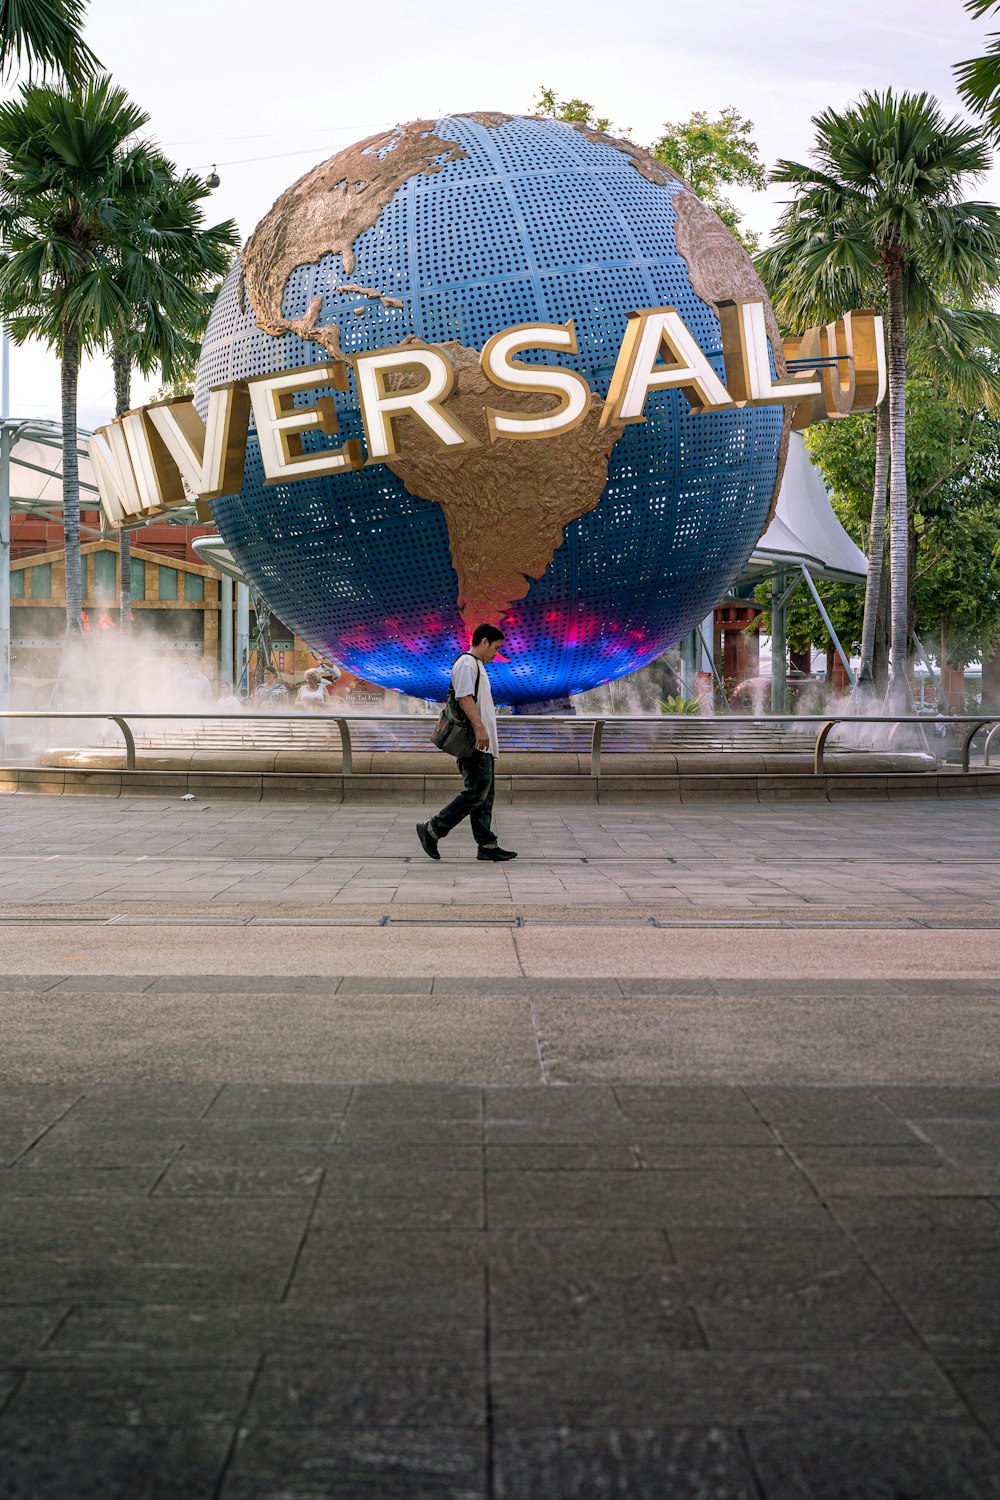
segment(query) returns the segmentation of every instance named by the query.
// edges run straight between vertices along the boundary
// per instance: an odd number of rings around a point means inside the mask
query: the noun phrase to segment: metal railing
[[[991,744],[993,740],[1000,732],[1000,722],[992,728],[987,736],[984,746],[984,766],[989,768],[990,762],[990,754]]]
[[[817,736],[814,751],[814,770],[817,775],[824,774],[824,756],[828,740],[833,730],[843,724],[890,724],[895,727],[905,724],[919,725],[925,733],[960,725],[969,725],[962,744],[961,761],[963,772],[969,772],[972,743],[976,735],[988,725],[994,724],[1000,729],[1000,715],[964,715],[927,717],[918,715],[900,716],[855,716],[846,715],[827,719],[823,724]]]
[[[768,749],[772,754],[800,750],[806,726],[818,726],[812,744],[813,774],[825,775],[828,743],[833,732],[843,725],[892,726],[893,733],[903,725],[919,726],[925,734],[966,725],[961,751],[961,771],[969,773],[973,739],[985,728],[991,726],[984,750],[984,765],[988,767],[991,741],[1000,733],[1000,715],[966,715],[930,718],[916,715],[842,715],[674,716],[666,715],[542,716],[519,715],[499,717],[500,742],[505,749],[566,750],[589,755],[591,777],[602,775],[602,755],[607,753],[606,730],[618,731],[622,754],[664,747],[664,741],[717,750],[738,749],[742,733],[745,749]],[[434,716],[361,714],[308,716],[290,713],[127,712],[55,710],[0,710],[0,720],[95,721],[116,724],[124,741],[126,770],[136,770],[137,736],[133,726],[149,723],[221,724],[235,728],[254,724],[288,724],[318,735],[335,725],[339,733],[342,773],[353,775],[355,743],[351,727],[378,726],[390,734],[363,735],[366,750],[428,750]],[[745,731],[764,730],[747,747]]]

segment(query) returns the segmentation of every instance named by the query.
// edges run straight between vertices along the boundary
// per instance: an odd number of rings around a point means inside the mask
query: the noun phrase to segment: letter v
[[[190,398],[175,398],[146,408],[146,412],[187,486],[199,499],[211,499],[238,492],[242,488],[250,405],[246,381],[211,388],[206,423],[202,422]]]

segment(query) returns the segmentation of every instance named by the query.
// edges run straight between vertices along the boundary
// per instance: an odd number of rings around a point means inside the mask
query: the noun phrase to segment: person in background
[[[288,690],[275,669],[267,666],[264,670],[262,684],[254,691],[254,707],[264,711],[274,711],[286,708],[288,703]]]
[[[234,693],[232,683],[224,680],[216,705],[225,713],[238,713],[243,711],[243,705],[238,696]]]
[[[201,662],[191,657],[186,656],[178,669],[177,678],[178,687],[188,703],[209,701],[213,696],[212,683],[203,669]]]
[[[326,692],[323,682],[321,673],[318,668],[311,668],[306,671],[304,681],[297,694],[295,701],[296,708],[303,712],[316,714],[324,712],[326,707]]]

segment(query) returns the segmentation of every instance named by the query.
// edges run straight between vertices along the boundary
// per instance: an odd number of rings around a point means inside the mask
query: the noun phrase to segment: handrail
[[[928,716],[912,715],[844,715],[824,720],[816,739],[814,750],[814,773],[819,776],[825,772],[824,758],[827,742],[834,728],[842,724],[855,723],[869,724],[888,723],[893,725],[914,724],[926,727],[930,724],[947,726],[952,725],[967,724],[972,726],[963,741],[962,772],[969,772],[972,741],[978,732],[988,724],[994,724],[1000,729],[1000,715],[979,716],[971,715],[937,716],[930,720]],[[815,716],[802,716],[802,720],[808,720]]]
[[[597,718],[594,723],[591,747],[591,777],[599,777],[601,773],[601,762],[603,733],[606,720]]]
[[[516,715],[515,724],[566,724],[582,727],[591,725],[591,777],[601,776],[604,730],[610,724],[637,724],[682,725],[688,728],[708,724],[718,724],[731,734],[737,725],[777,724],[788,726],[819,725],[814,744],[813,767],[816,776],[825,774],[825,752],[833,730],[844,724],[865,724],[970,726],[962,743],[962,770],[969,773],[972,741],[985,726],[992,725],[984,750],[984,765],[988,767],[990,743],[1000,732],[1000,715],[952,715],[948,716],[904,715],[701,715],[686,720],[672,715]],[[365,713],[306,715],[292,712],[245,711],[237,714],[207,711],[196,707],[186,711],[159,712],[142,710],[123,712],[100,711],[0,709],[0,719],[97,720],[115,723],[124,740],[127,771],[136,770],[136,741],[129,721],[174,721],[211,720],[234,724],[287,722],[337,725],[341,742],[343,774],[353,775],[353,750],[350,723],[415,723],[422,715]],[[428,743],[432,715],[427,715]]]
[[[972,727],[966,736],[963,746],[962,763],[963,771],[967,772],[970,768],[971,743],[973,739],[980,729],[984,727],[992,721],[992,716],[983,719]]]
[[[342,716],[337,718],[338,727],[340,732],[342,752],[342,774],[347,775],[353,775],[353,753],[349,725],[346,719]]]

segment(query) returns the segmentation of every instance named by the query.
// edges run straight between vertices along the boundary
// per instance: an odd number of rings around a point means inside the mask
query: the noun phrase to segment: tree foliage
[[[915,562],[914,597],[917,633],[937,655],[942,622],[947,624],[949,658],[958,665],[992,653],[1000,639],[1000,423],[980,409],[967,410],[932,382],[911,379],[907,392],[908,419],[907,472]],[[875,414],[864,414],[812,427],[805,437],[810,456],[822,472],[840,522],[859,545],[864,545],[871,509],[876,446]],[[862,592],[823,582],[818,588],[846,650],[857,651],[862,627]],[[788,638],[792,651],[827,646],[827,634],[818,611],[805,590],[800,588],[789,607]],[[768,597],[758,590],[758,601],[766,605]]]
[[[149,117],[108,79],[100,77],[78,91],[29,84],[0,108],[0,311],[17,343],[36,337],[56,350],[61,362],[63,447],[63,508],[68,626],[72,629],[81,618],[79,489],[77,459],[77,383],[81,356],[116,342],[142,363],[166,340],[172,350],[205,309],[204,279],[220,272],[236,231],[231,223],[206,231],[195,245],[191,225],[201,223],[198,201],[208,190],[195,176],[176,177],[161,152],[138,138]]]
[[[534,106],[540,115],[586,126],[602,133],[614,133],[617,137],[630,138],[631,127],[613,127],[610,118],[596,115],[593,106],[588,102],[576,97],[566,100],[558,99],[554,90],[540,85],[538,97]]]
[[[907,376],[913,330],[938,319],[939,358],[950,357],[958,381],[962,363],[960,344],[941,320],[943,306],[973,306],[996,288],[1000,277],[1000,212],[995,205],[962,198],[968,184],[987,171],[992,157],[980,130],[957,118],[947,119],[930,95],[886,92],[868,93],[843,114],[830,109],[815,117],[816,136],[809,163],[780,160],[772,179],[792,186],[795,195],[782,214],[775,241],[757,262],[782,317],[791,322],[815,321],[817,310],[860,306],[876,295],[885,311],[887,336],[892,698],[900,708],[908,706],[907,675],[912,610],[911,509],[907,496]],[[974,344],[976,336],[966,327],[961,338]],[[881,535],[879,510],[872,528]]]
[[[83,0],[0,0],[0,75],[7,76],[21,62],[27,67],[29,79],[34,75],[63,77],[70,85],[79,85],[96,74],[100,68],[98,60],[82,39],[82,26],[86,10]]]
[[[759,248],[758,238],[742,226],[742,216],[722,190],[729,185],[761,191],[766,187],[767,174],[752,135],[753,125],[734,108],[726,108],[716,120],[710,120],[705,111],[695,111],[687,121],[665,124],[663,133],[652,148],[653,154],[684,178],[699,197],[714,210],[752,254]]]
[[[972,111],[983,118],[993,139],[1000,142],[1000,32],[992,32],[987,39],[987,48],[984,55],[961,62],[954,69],[959,95]],[[993,11],[1000,11],[1000,0],[965,0],[965,9],[977,17],[982,17]]]

